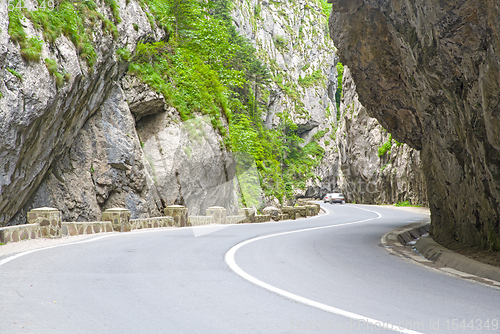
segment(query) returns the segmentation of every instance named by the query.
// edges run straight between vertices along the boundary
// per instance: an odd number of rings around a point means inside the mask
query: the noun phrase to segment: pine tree
[[[195,21],[197,16],[201,14],[200,11],[200,6],[197,0],[167,0],[169,11],[170,16],[175,29],[175,36],[181,41],[185,39],[189,33],[190,30],[194,29],[193,24]]]

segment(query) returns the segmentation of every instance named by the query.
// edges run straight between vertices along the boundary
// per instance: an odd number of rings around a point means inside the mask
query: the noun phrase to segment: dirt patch
[[[452,238],[448,238],[444,239],[434,240],[441,245],[451,250],[460,254],[468,257],[479,262],[485,263],[500,268],[500,251],[491,251],[475,246],[466,245]]]

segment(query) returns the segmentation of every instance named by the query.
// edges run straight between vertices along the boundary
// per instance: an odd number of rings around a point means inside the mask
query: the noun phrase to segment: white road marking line
[[[292,293],[278,288],[264,282],[250,275],[241,269],[236,263],[235,258],[235,254],[237,250],[246,245],[253,242],[273,237],[322,229],[352,225],[361,223],[381,218],[383,216],[377,212],[357,207],[359,209],[371,212],[376,213],[378,217],[359,221],[341,224],[317,227],[279,233],[258,237],[244,241],[232,247],[225,255],[225,260],[228,266],[237,274],[248,281],[263,288],[292,300],[330,313],[358,321],[362,321],[373,326],[380,326],[380,324],[386,324],[388,323],[360,315],[324,304]],[[399,333],[410,334],[423,334],[423,333],[391,325],[391,327],[383,328],[384,329],[391,330]]]

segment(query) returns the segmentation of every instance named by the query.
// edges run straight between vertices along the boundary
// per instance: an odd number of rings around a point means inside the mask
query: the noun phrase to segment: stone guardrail
[[[131,230],[136,230],[140,229],[153,228],[170,227],[174,226],[174,221],[173,217],[154,217],[156,218],[151,218],[131,219],[130,222],[131,226]]]
[[[109,232],[113,232],[113,227],[111,221],[103,221],[99,222],[62,222],[62,236],[69,236],[84,235],[100,233]]]
[[[206,216],[188,216],[188,210],[184,206],[176,205],[170,206],[164,209],[165,217],[130,219],[130,210],[119,208],[108,209],[104,211],[100,222],[61,222],[61,212],[56,209],[44,207],[31,210],[28,214],[28,224],[3,227],[0,228],[0,243],[7,243],[40,238],[59,238],[66,236],[87,235],[114,231],[121,232],[127,232],[133,230],[150,228],[196,226],[216,224],[263,223],[273,220],[277,221],[307,217],[317,215],[320,210],[320,205],[309,202],[305,205],[292,207],[283,206],[282,213],[274,215],[258,215],[254,209],[246,208],[238,210],[238,216],[227,216],[225,207],[211,207],[207,209]]]

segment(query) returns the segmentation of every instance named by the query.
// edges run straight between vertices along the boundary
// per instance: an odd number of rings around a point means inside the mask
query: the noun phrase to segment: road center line
[[[375,326],[376,329],[385,324],[389,326],[380,328],[406,334],[423,334],[423,333],[404,328],[381,321],[360,315],[324,304],[292,293],[278,288],[264,282],[252,276],[244,271],[236,264],[235,257],[237,250],[250,243],[269,238],[291,234],[323,229],[330,228],[339,227],[358,224],[381,218],[383,216],[377,212],[361,208],[357,208],[366,211],[376,213],[378,217],[358,221],[334,225],[323,226],[273,234],[250,239],[242,242],[232,247],[225,255],[225,260],[228,266],[237,274],[248,281],[265,289],[292,300],[327,312]]]

